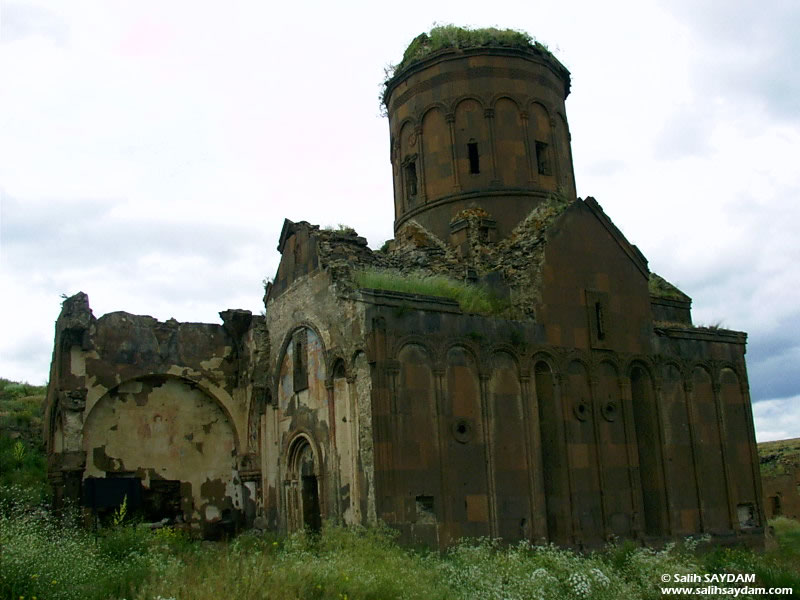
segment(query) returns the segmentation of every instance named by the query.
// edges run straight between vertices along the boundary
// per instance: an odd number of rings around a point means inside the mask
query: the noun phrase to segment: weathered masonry
[[[759,445],[765,516],[770,519],[782,516],[800,521],[800,438],[776,442],[767,442]],[[778,450],[777,444],[782,445]]]
[[[691,299],[656,274],[593,198],[577,199],[564,103],[570,88],[569,72],[544,48],[528,43],[440,49],[422,54],[401,67],[386,87],[394,184],[395,238],[375,252],[352,230],[329,231],[305,222],[285,221],[279,240],[280,266],[265,295],[265,317],[234,309],[220,313],[222,325],[167,322],[120,312],[94,318],[84,293],[65,300],[58,320],[48,398],[46,433],[56,500],[80,497],[89,479],[107,486],[141,485],[142,510],[153,519],[170,518],[213,536],[223,529],[252,526],[283,531],[319,526],[326,518],[349,524],[389,523],[408,542],[442,547],[462,536],[494,536],[593,548],[616,536],[651,543],[706,532],[720,542],[763,543],[764,513],[745,363],[745,333],[691,325]],[[419,285],[432,281],[483,299],[477,305]]]

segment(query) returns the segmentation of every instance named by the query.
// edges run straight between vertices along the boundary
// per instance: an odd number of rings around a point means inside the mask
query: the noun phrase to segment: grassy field
[[[557,599],[660,600],[661,574],[756,574],[754,586],[790,588],[800,595],[800,523],[781,518],[771,522],[777,543],[762,554],[739,548],[708,547],[694,539],[656,550],[625,542],[588,555],[548,546],[537,547],[524,543],[505,547],[490,539],[467,540],[442,553],[398,547],[389,528],[344,528],[328,523],[319,536],[302,533],[286,536],[243,534],[228,542],[207,542],[191,539],[180,531],[169,528],[150,530],[118,512],[113,524],[95,533],[80,527],[77,510],[55,516],[39,503],[46,492],[42,446],[35,438],[40,426],[43,389],[0,380],[0,417],[2,421],[2,479],[0,483],[0,600],[160,600],[353,599]],[[739,598],[767,598],[779,596],[742,594]],[[705,598],[727,598],[731,596],[706,594]]]
[[[693,540],[655,551],[626,542],[586,556],[549,546],[535,547],[525,543],[505,547],[487,539],[465,541],[443,554],[402,548],[395,544],[391,530],[346,528],[327,525],[319,536],[300,533],[284,537],[244,534],[227,543],[197,542],[170,528],[154,530],[126,523],[103,529],[96,535],[75,525],[74,520],[61,520],[23,503],[10,502],[7,493],[0,509],[0,538],[3,548],[0,564],[0,599],[38,598],[87,600],[118,599],[136,600],[177,599],[354,599],[544,599],[587,598],[615,600],[661,599],[661,574],[754,573],[757,587],[789,587],[800,594],[800,523],[784,519],[774,522],[779,548],[761,554],[742,549],[697,550]],[[704,597],[721,598],[729,596],[709,594]]]

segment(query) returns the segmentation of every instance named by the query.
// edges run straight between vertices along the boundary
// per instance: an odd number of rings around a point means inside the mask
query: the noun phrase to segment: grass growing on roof
[[[526,32],[510,29],[501,29],[492,27],[484,28],[474,28],[462,27],[451,24],[433,26],[429,33],[423,33],[413,39],[405,51],[400,64],[389,66],[386,70],[386,85],[398,73],[410,65],[423,59],[434,52],[448,48],[455,48],[462,49],[489,46],[497,46],[530,50],[535,50],[551,58],[562,68],[564,68],[553,56],[546,45],[540,43]]]
[[[537,42],[526,32],[509,29],[500,29],[492,27],[472,29],[451,24],[434,26],[429,33],[420,34],[409,45],[404,53],[403,58],[396,70],[398,71],[434,52],[447,48],[469,48],[485,46],[501,46],[524,49],[538,48],[547,51],[545,46]]]
[[[500,313],[509,305],[506,301],[498,297],[486,286],[461,282],[442,275],[432,275],[420,273],[406,274],[386,269],[369,268],[355,272],[354,277],[358,287],[442,297],[457,301],[464,312],[491,315]]]
[[[649,291],[652,296],[682,301],[687,301],[691,299],[678,288],[666,280],[655,273],[651,272],[648,280]]]

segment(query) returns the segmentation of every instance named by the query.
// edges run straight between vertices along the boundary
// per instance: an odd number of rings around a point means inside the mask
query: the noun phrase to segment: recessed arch
[[[460,98],[454,105],[454,122],[456,167],[458,174],[458,179],[463,191],[470,191],[482,189],[488,186],[493,177],[494,151],[492,147],[485,107],[482,101],[471,96]]]
[[[398,359],[405,348],[412,345],[421,347],[429,357],[431,361],[431,364],[437,363],[439,358],[435,348],[426,337],[416,334],[401,336],[401,337],[397,339],[392,350],[392,356],[396,359]]]
[[[433,201],[452,192],[453,182],[453,159],[450,135],[450,127],[446,119],[446,109],[443,104],[438,103],[427,108],[421,119],[421,129],[422,133],[421,154],[423,158],[425,198],[427,202]]]
[[[319,327],[311,321],[301,321],[294,325],[283,338],[272,375],[273,387],[276,392],[274,397],[279,406],[290,396],[296,392],[323,384],[328,377],[331,360]],[[297,365],[294,361],[294,353],[298,348],[298,339],[300,344],[300,349],[306,358],[304,365],[305,373],[297,373]],[[299,340],[298,335],[306,331],[305,340]],[[318,351],[315,347],[319,345]]]
[[[482,404],[478,362],[472,348],[462,343],[451,343],[446,351],[440,414],[442,421],[438,434],[443,437],[441,446],[443,454],[442,463],[453,467],[444,469],[443,477],[445,497],[440,500],[446,513],[456,523],[460,535],[473,536],[489,535],[490,507],[486,439],[486,426]]]
[[[539,420],[542,464],[544,485],[547,529],[549,540],[554,543],[565,544],[570,540],[571,526],[570,507],[571,503],[569,482],[566,474],[569,467],[564,440],[563,413],[555,381],[554,372],[550,363],[545,360],[546,355],[540,354],[533,364],[533,378]]]
[[[650,373],[641,362],[637,361],[630,367],[631,393],[638,454],[638,459],[644,511],[644,530],[647,535],[656,536],[668,534],[668,509],[664,491],[666,487],[663,472],[661,429],[652,378]]]
[[[431,111],[436,109],[440,110],[444,114],[448,114],[449,110],[448,106],[442,102],[433,102],[425,107],[421,112],[419,122],[423,123],[426,115]]]
[[[730,486],[737,512],[738,526],[743,529],[755,527],[760,524],[760,511],[761,499],[755,486],[754,475],[754,465],[757,461],[751,441],[754,436],[743,385],[734,365],[727,363],[722,363],[719,374],[720,404],[727,433],[723,441],[726,447],[726,452],[731,479]]]
[[[286,457],[286,485],[287,524],[290,531],[308,529],[312,531],[320,531],[322,524],[322,501],[323,495],[322,485],[323,479],[322,474],[320,453],[311,435],[306,432],[299,432],[292,439],[287,448]]]
[[[225,405],[200,384],[184,377],[169,375],[148,375],[127,380],[106,393],[93,405],[83,425],[82,437],[87,459],[84,477],[114,478],[135,477],[140,479],[145,490],[145,512],[154,516],[175,516],[180,513],[187,522],[222,525],[230,514],[241,511],[241,485],[236,474],[238,458],[241,454],[239,434],[234,421]],[[162,513],[156,498],[165,493],[169,498],[170,514]],[[148,507],[147,501],[155,503]]]
[[[468,341],[464,339],[460,339],[458,340],[449,342],[444,348],[443,356],[447,356],[453,349],[461,350],[468,354],[475,363],[477,367],[480,363],[480,359],[479,355]]]
[[[460,104],[466,101],[471,100],[477,103],[480,107],[482,109],[486,108],[484,100],[480,97],[476,95],[472,94],[468,94],[459,96],[452,101],[450,105],[450,111],[448,112],[454,113]]]
[[[188,377],[170,374],[148,374],[127,379],[109,390],[95,402],[84,420],[82,435],[85,438],[87,425],[101,401],[119,394],[129,394],[123,390],[135,388],[137,382],[154,381],[174,381],[181,382],[189,388],[199,390],[209,401],[213,402],[224,415],[233,428],[235,421],[228,407],[211,389],[202,383]],[[239,433],[234,427],[233,432],[234,449],[237,455],[240,454],[241,442]]]
[[[493,96],[488,104],[492,108],[496,108],[497,104],[499,100],[504,99],[508,100],[514,104],[518,111],[523,111],[524,104],[520,100],[516,98],[512,95],[507,93],[498,93]]]
[[[552,353],[544,350],[538,350],[530,357],[530,365],[535,375],[537,363],[543,363],[550,371],[555,380],[560,372],[558,365],[558,361]]]
[[[673,483],[670,489],[669,500],[672,513],[671,525],[674,534],[687,535],[701,530],[701,518],[698,491],[698,481],[695,466],[695,451],[692,434],[692,426],[686,390],[686,375],[680,362],[675,360],[668,360],[658,366],[661,385],[658,399],[664,417],[663,428],[666,478],[671,482],[680,482],[680,486]]]
[[[502,95],[493,100],[494,112],[494,130],[495,150],[497,158],[497,176],[503,185],[513,187],[525,187],[531,179],[530,174],[530,166],[531,162],[528,157],[528,144],[525,139],[524,123],[519,105],[514,99],[506,95]]]
[[[281,363],[284,358],[288,348],[297,332],[305,328],[311,330],[319,340],[325,360],[325,365],[329,364],[328,352],[325,345],[324,339],[322,335],[322,329],[314,322],[308,320],[304,320],[294,324],[283,337],[277,357],[277,364],[274,368],[273,379],[276,382]]]
[[[400,122],[397,125],[395,133],[396,138],[399,140],[400,134],[407,125],[412,131],[417,125],[417,120],[413,117],[410,116],[405,118]]]
[[[517,349],[512,345],[505,342],[494,344],[489,348],[488,356],[490,357],[496,353],[506,353],[514,363],[515,367],[520,375],[524,372],[524,368],[523,357],[521,357]]]
[[[337,355],[332,361],[332,363],[329,368],[329,371],[331,379],[339,379],[348,377],[348,371],[344,359]]]
[[[498,500],[506,509],[497,513],[497,534],[510,540],[526,531],[526,524],[533,519],[531,500],[532,496],[531,463],[528,446],[530,442],[529,421],[525,407],[518,363],[513,354],[505,350],[497,350],[490,355],[491,373],[488,383],[488,401],[492,416],[491,426],[495,464],[495,490]]]
[[[627,377],[630,378],[634,369],[637,368],[643,370],[651,379],[655,379],[655,368],[650,362],[643,358],[637,356],[629,361],[625,367],[624,371]]]

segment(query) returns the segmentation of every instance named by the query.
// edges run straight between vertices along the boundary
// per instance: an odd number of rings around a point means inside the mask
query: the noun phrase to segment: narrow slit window
[[[293,387],[295,393],[308,388],[308,377],[307,336],[305,331],[297,333],[294,341],[293,362]]]
[[[417,195],[417,179],[416,162],[411,160],[405,167],[405,177],[406,199],[409,204],[415,200]]]
[[[595,302],[595,313],[597,329],[597,338],[600,340],[604,340],[606,335],[604,319],[604,314],[603,307],[601,302]]]
[[[548,144],[540,141],[536,141],[535,144],[537,164],[538,174],[547,176],[552,174],[551,173]]]
[[[469,162],[470,166],[470,174],[479,174],[480,172],[479,156],[478,151],[477,142],[471,140],[467,145]]]

